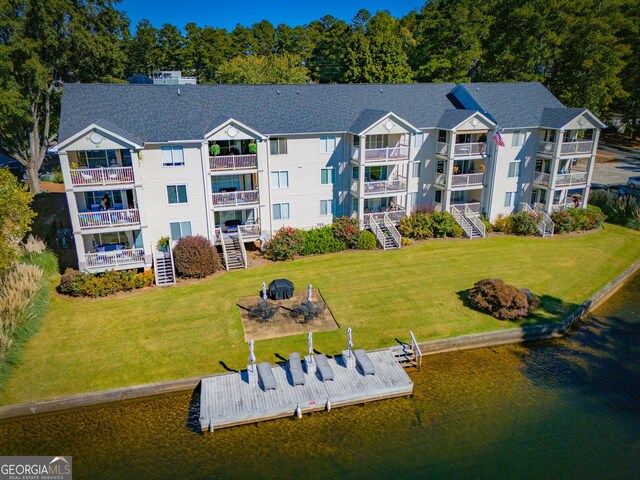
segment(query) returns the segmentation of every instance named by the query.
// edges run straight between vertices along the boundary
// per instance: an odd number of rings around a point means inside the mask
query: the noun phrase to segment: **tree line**
[[[327,15],[304,26],[274,25],[265,20],[250,26],[237,25],[232,31],[189,23],[182,28],[167,23],[157,28],[144,19],[131,32],[127,16],[117,9],[117,0],[5,0],[0,17],[0,147],[29,166],[31,157],[36,171],[47,145],[55,139],[61,82],[120,82],[137,73],[148,74],[156,70],[179,70],[203,83],[368,83],[498,81],[540,81],[567,106],[584,107],[605,118],[614,112],[623,115],[630,129],[636,131],[640,120],[640,2],[633,0],[429,0],[423,7],[397,19],[388,12],[360,10],[350,23]]]

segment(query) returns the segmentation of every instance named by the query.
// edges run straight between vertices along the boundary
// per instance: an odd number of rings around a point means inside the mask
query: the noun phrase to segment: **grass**
[[[230,368],[244,368],[248,352],[236,303],[240,297],[258,293],[262,281],[285,277],[293,281],[299,290],[309,283],[320,288],[341,329],[314,334],[316,349],[333,355],[345,347],[345,328],[353,327],[355,346],[366,348],[386,347],[395,343],[397,338],[406,340],[411,329],[420,341],[514,327],[523,322],[502,322],[465,307],[459,295],[483,277],[499,277],[509,283],[528,288],[542,297],[542,308],[527,323],[557,321],[640,258],[640,233],[609,224],[603,231],[546,239],[503,236],[479,240],[427,241],[394,251],[349,252],[313,257],[218,275],[203,282],[144,292],[124,298],[100,300],[76,300],[53,294],[50,309],[39,334],[31,339],[24,349],[24,359],[0,397],[0,403],[8,404],[152,382],[211,374]],[[260,361],[277,361],[277,355],[306,350],[306,334],[256,342],[256,353]]]

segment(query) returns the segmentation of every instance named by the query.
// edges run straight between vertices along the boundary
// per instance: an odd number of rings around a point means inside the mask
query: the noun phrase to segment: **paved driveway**
[[[599,156],[615,158],[609,162],[596,162],[594,168],[592,183],[613,184],[623,184],[627,183],[628,178],[634,176],[640,176],[640,155],[633,154],[602,146],[598,151]]]

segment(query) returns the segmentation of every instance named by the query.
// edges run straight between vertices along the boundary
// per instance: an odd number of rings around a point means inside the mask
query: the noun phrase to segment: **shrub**
[[[266,242],[264,253],[265,258],[276,261],[282,261],[291,259],[296,255],[301,254],[304,244],[304,231],[290,227],[283,227],[276,232],[273,238]]]
[[[538,230],[539,218],[536,214],[528,212],[518,212],[510,215],[507,219],[505,229],[502,230],[508,233],[519,235],[538,235]]]
[[[170,242],[170,238],[167,236],[162,236],[157,242],[156,246],[158,251],[166,251],[168,247]]]
[[[324,226],[326,227],[316,228],[305,232],[301,254],[303,255],[322,254],[346,250],[348,246],[343,242],[335,237],[332,226]]]
[[[434,236],[433,229],[433,223],[431,215],[426,213],[415,213],[407,217],[402,218],[399,224],[398,230],[402,236],[418,240],[422,239],[431,238]]]
[[[539,299],[526,291],[505,283],[499,279],[483,279],[476,283],[473,288],[468,291],[468,298],[472,306],[477,309],[487,313],[501,320],[508,319],[516,319],[528,316],[539,304]]]
[[[357,248],[357,244],[360,236],[359,221],[355,218],[346,217],[336,218],[331,226],[335,238],[346,245],[348,249],[353,249]]]
[[[576,222],[574,216],[568,211],[557,211],[552,213],[551,218],[555,225],[554,230],[557,233],[565,233],[570,232],[576,230]]]
[[[508,217],[502,214],[499,214],[494,222],[493,227],[494,231],[508,233],[506,232],[507,228],[507,219]]]
[[[34,236],[30,234],[27,239],[23,244],[25,251],[30,254],[42,254],[46,249],[46,245],[43,240]]]
[[[377,247],[376,239],[373,233],[367,230],[364,230],[360,232],[356,248],[359,250],[375,250]]]
[[[603,190],[595,190],[590,193],[589,200],[589,206],[594,206],[600,208],[606,219],[613,223],[627,226],[631,228],[637,229],[640,224],[640,202],[634,195],[622,195],[615,199],[610,193]]]
[[[220,268],[220,261],[216,250],[212,243],[206,237],[199,235],[194,236],[190,236],[179,239],[173,251],[176,272],[181,276],[195,278],[203,278],[212,274]]]
[[[154,281],[154,275],[152,270],[148,270],[142,273],[137,273],[136,270],[108,271],[98,274],[83,273],[69,268],[62,274],[58,292],[73,296],[102,297],[122,291],[129,291],[153,285]]]
[[[484,224],[486,233],[490,233],[494,231],[494,227],[490,222],[485,216],[480,216],[480,219],[482,222]]]
[[[441,212],[434,212],[431,214],[432,228],[434,237],[438,238],[451,237],[458,237],[462,236],[463,232],[461,228],[457,223],[452,215],[447,212]]]
[[[402,237],[401,240],[401,245],[403,246],[407,246],[412,244],[412,240],[411,239],[406,237]]]

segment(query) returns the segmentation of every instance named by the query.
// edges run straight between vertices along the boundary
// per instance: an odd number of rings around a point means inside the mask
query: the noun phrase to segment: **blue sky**
[[[351,2],[343,0],[318,0],[286,1],[282,0],[266,1],[246,0],[242,2],[235,0],[186,0],[182,1],[170,0],[123,0],[117,7],[126,12],[131,21],[131,27],[133,31],[139,20],[147,18],[154,26],[158,27],[167,22],[182,28],[189,22],[194,22],[200,26],[212,26],[233,29],[237,23],[248,26],[265,19],[276,25],[283,23],[293,26],[306,24],[325,15],[329,14],[349,22],[360,8],[365,8],[372,12],[387,9],[396,17],[402,16],[410,11],[421,7],[426,2],[417,0],[363,0],[359,2]]]

